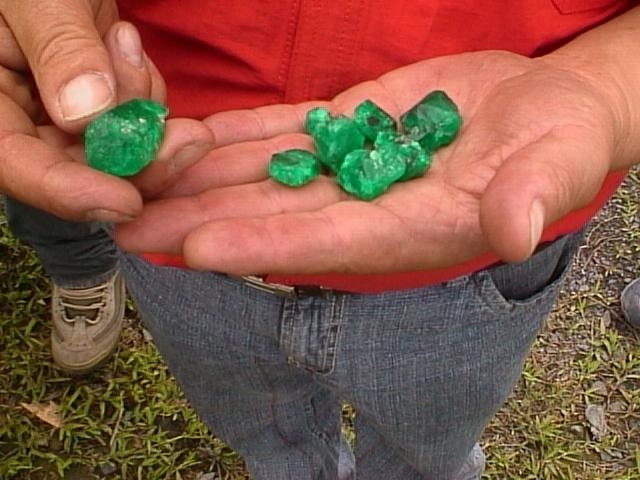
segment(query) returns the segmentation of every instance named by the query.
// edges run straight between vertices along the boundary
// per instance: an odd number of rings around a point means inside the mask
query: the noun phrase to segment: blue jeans
[[[33,247],[42,264],[44,269],[56,284],[65,287],[88,287],[103,282],[111,276],[117,265],[118,257],[117,251],[105,225],[100,223],[77,223],[63,220],[53,215],[6,197],[5,202],[6,215],[9,227],[16,238]]]
[[[227,276],[152,265],[132,255],[121,260],[128,287],[157,346],[201,419],[221,438],[243,456],[253,480],[356,479],[369,480],[469,480],[460,470],[490,419],[502,405],[518,379],[526,355],[553,304],[565,271],[582,238],[577,233],[552,243],[523,264],[498,266],[445,283],[418,289],[366,295],[331,292],[308,294],[303,290],[285,297],[263,292]],[[354,463],[341,438],[341,402],[349,402],[356,410]],[[339,464],[355,463],[349,472],[339,471]]]

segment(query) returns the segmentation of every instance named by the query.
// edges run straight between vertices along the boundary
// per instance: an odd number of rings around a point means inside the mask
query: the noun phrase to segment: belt
[[[230,275],[228,276],[240,281],[249,287],[263,292],[287,298],[296,298],[302,296],[325,297],[337,293],[346,293],[342,291],[315,285],[288,285],[267,281],[262,277],[253,275],[247,276],[236,276]],[[531,255],[534,255],[544,250],[555,242],[541,242]],[[506,265],[503,261],[499,261],[484,268],[483,270],[491,270]]]
[[[239,280],[245,285],[251,288],[267,293],[287,298],[296,298],[302,296],[306,296],[325,297],[337,293],[343,293],[332,289],[314,285],[299,285],[293,286],[276,283],[267,282],[261,276],[229,276],[232,278]]]

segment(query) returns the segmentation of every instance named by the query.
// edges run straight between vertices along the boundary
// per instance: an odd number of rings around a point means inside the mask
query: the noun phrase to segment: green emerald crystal
[[[271,159],[268,168],[269,176],[275,180],[283,184],[294,187],[299,187],[311,181],[319,174],[320,166],[317,158],[313,153],[299,149],[292,149],[274,154]]]
[[[392,133],[397,131],[396,121],[386,112],[376,104],[370,100],[365,100],[356,107],[354,111],[354,120],[356,124],[365,137],[371,141],[375,141],[379,133],[386,132]]]
[[[360,149],[364,146],[365,138],[354,121],[343,115],[333,117],[323,107],[310,110],[305,123],[307,132],[313,137],[317,155],[322,165],[329,169],[333,173],[337,173],[346,155],[352,151]]]
[[[457,107],[445,92],[437,90],[430,93],[411,109],[401,116],[400,121],[406,135],[419,142],[427,151],[431,152],[452,142],[458,133],[461,123],[461,117]]]
[[[384,156],[394,155],[401,159],[405,165],[405,173],[398,181],[406,181],[423,175],[430,166],[431,162],[431,156],[429,152],[425,151],[419,143],[403,135],[399,135],[395,133],[381,132],[377,137],[373,147]]]
[[[301,186],[312,180],[323,166],[336,176],[336,181],[345,191],[362,200],[372,200],[387,191],[393,183],[409,180],[423,175],[430,168],[433,151],[452,142],[458,133],[462,121],[458,108],[443,91],[433,91],[400,117],[400,128],[394,119],[371,100],[365,100],[354,109],[354,119],[342,115],[334,116],[324,106],[308,110],[305,122],[305,131],[313,137],[317,156],[302,150],[290,150],[274,155],[269,165],[269,175],[282,183],[293,186]]]
[[[395,182],[402,178],[405,172],[405,162],[396,155],[384,151],[360,149],[350,152],[346,157],[337,175],[337,182],[347,192],[362,200],[370,200],[384,193]]]
[[[330,112],[326,109],[322,107],[317,107],[308,111],[306,116],[305,125],[305,130],[309,135],[314,136],[317,134],[319,128],[323,128],[332,119]]]
[[[84,134],[84,143],[85,155],[88,165],[98,170],[118,176],[130,176],[136,174],[151,162],[155,157],[164,135],[165,119],[168,112],[164,106],[156,102],[144,99],[134,99],[117,106],[97,117],[87,125]]]

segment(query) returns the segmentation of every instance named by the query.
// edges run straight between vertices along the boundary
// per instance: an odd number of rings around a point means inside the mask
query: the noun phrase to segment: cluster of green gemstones
[[[164,136],[165,120],[168,112],[165,106],[153,101],[144,99],[134,99],[117,106],[98,116],[87,125],[84,134],[84,143],[85,157],[89,166],[110,174],[123,177],[136,174],[151,162],[155,157]]]
[[[382,194],[394,183],[409,180],[423,175],[431,165],[432,152],[454,141],[461,124],[461,118],[457,107],[443,91],[436,90],[428,94],[417,104],[401,116],[398,122],[372,101],[366,100],[356,107],[352,119],[344,115],[333,116],[325,108],[315,108],[308,112],[305,124],[306,132],[314,138],[315,153],[299,149],[288,150],[273,155],[268,168],[270,177],[284,184],[296,187],[304,185],[324,171],[334,175],[338,184],[347,192],[361,199],[370,200]],[[167,109],[159,103],[144,99],[135,99],[117,106],[94,119],[87,127],[84,134],[86,161],[93,168],[118,176],[130,176],[136,174],[154,159],[163,138]]]
[[[371,200],[386,192],[392,184],[422,176],[429,168],[434,151],[452,142],[460,129],[461,117],[457,107],[444,91],[437,90],[430,93],[400,117],[399,123],[372,101],[366,100],[356,107],[352,119],[344,115],[333,116],[324,108],[319,107],[308,111],[304,129],[314,139],[315,153],[300,149],[294,149],[276,153],[269,162],[268,173],[274,180],[289,186],[297,187],[307,184],[324,170],[335,176],[338,184],[347,192],[360,199]]]

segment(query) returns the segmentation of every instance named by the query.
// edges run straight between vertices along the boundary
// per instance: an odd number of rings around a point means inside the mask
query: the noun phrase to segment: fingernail
[[[534,200],[531,205],[529,213],[530,227],[530,253],[534,251],[538,244],[542,235],[544,226],[544,208],[542,202],[539,200]]]
[[[120,223],[130,221],[134,219],[134,216],[120,212],[115,211],[106,209],[94,209],[96,210],[89,211],[86,215],[87,221],[95,221],[111,223]]]
[[[58,102],[60,111],[63,119],[68,121],[80,119],[87,117],[103,109],[110,104],[114,95],[113,89],[106,77],[99,73],[92,73],[79,76],[70,81],[62,90],[59,96]]]
[[[123,24],[118,30],[116,36],[117,47],[122,57],[129,63],[137,68],[143,68],[144,64],[141,39],[136,29],[132,26],[128,24]]]
[[[174,174],[185,169],[186,168],[199,160],[213,149],[214,145],[209,142],[198,142],[186,145],[179,149],[169,162],[167,169],[170,174]]]

